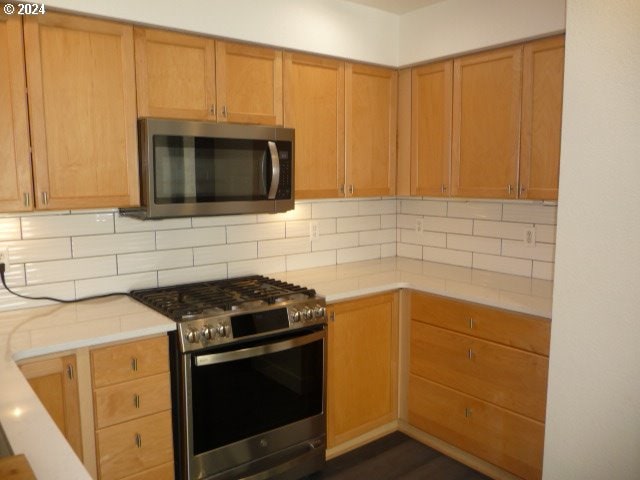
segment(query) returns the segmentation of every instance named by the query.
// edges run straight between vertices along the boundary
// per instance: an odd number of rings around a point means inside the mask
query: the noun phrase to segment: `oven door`
[[[243,478],[267,471],[280,472],[286,467],[304,461],[309,463],[310,456],[323,461],[325,446],[325,380],[326,330],[322,328],[244,345],[185,355],[185,365],[187,420],[186,439],[190,479],[211,478]]]

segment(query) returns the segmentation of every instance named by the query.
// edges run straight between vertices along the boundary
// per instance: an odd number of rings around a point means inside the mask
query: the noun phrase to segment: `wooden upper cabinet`
[[[141,27],[134,27],[138,115],[142,117],[182,118],[201,120],[216,120],[215,101],[215,41],[209,38]]]
[[[411,168],[411,195],[440,196],[449,196],[451,149],[451,122],[453,91],[453,60],[413,68],[412,75]]]
[[[326,58],[296,53],[284,53],[284,127],[295,128],[295,192],[296,198],[324,198],[341,196],[340,188],[344,183],[344,62]]]
[[[397,70],[347,63],[345,78],[346,131],[346,180],[348,196],[370,196],[393,195],[395,191],[397,106]]]
[[[518,166],[522,81],[522,46],[518,45],[454,59],[453,128],[452,159],[452,195],[462,197],[517,198],[517,170]]]
[[[282,80],[282,51],[270,48],[238,44],[217,40],[216,45],[217,102],[218,114],[218,121],[234,123],[247,123],[269,125],[283,125],[283,110],[282,101],[283,97]]]
[[[21,18],[0,13],[0,86],[0,156],[0,212],[19,211],[28,211],[32,209],[32,179],[28,132],[28,118],[24,61],[22,22]]]
[[[83,458],[78,386],[76,362],[75,354],[67,356],[42,360],[28,361],[20,365],[20,369],[44,407],[56,424],[80,459]]]
[[[557,199],[560,151],[563,87],[564,59],[564,36],[562,35],[524,44],[523,90],[520,165],[520,198],[537,199]]]
[[[133,40],[133,27],[128,25],[49,12],[45,15],[29,16],[24,19],[25,52],[36,197],[36,207],[44,209],[82,208],[135,206],[139,204],[138,168],[136,133],[136,104]]]

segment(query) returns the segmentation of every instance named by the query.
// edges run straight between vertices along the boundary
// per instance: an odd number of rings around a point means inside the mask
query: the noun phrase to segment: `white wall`
[[[565,0],[447,0],[404,15],[400,18],[399,55],[399,65],[406,65],[449,56],[493,46],[563,31],[565,23]]]
[[[556,259],[544,467],[544,479],[640,479],[640,3],[636,0],[568,0],[564,108]]]
[[[398,65],[398,16],[375,9],[338,0],[104,0],[53,0],[45,2],[48,7],[69,10],[146,24],[190,31],[323,54],[394,66]]]

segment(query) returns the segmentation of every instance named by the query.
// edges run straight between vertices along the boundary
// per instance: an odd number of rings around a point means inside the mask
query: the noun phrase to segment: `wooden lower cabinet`
[[[544,424],[501,408],[455,390],[427,380],[415,375],[410,375],[409,384],[409,423],[457,447],[526,479],[540,478],[543,452]]]
[[[410,339],[407,417],[409,424],[435,437],[519,477],[530,479],[541,479],[543,453],[548,367],[549,332],[550,320],[423,293],[413,293],[411,299]]]
[[[43,405],[80,459],[83,458],[78,386],[76,359],[75,354],[66,356],[25,362],[20,365],[20,369]]]
[[[174,476],[173,461],[173,442],[167,336],[162,336],[103,347],[91,350],[91,377],[93,390],[96,460],[99,480],[135,479],[172,480]]]
[[[389,293],[329,305],[330,319],[328,336],[327,437],[328,448],[332,448],[397,419],[397,410],[398,306],[397,293]]]

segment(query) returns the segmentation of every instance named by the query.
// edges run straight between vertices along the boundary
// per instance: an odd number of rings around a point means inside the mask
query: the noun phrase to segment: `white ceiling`
[[[365,5],[396,14],[404,14],[414,10],[416,10],[426,6],[441,2],[446,0],[344,0],[354,3]]]

